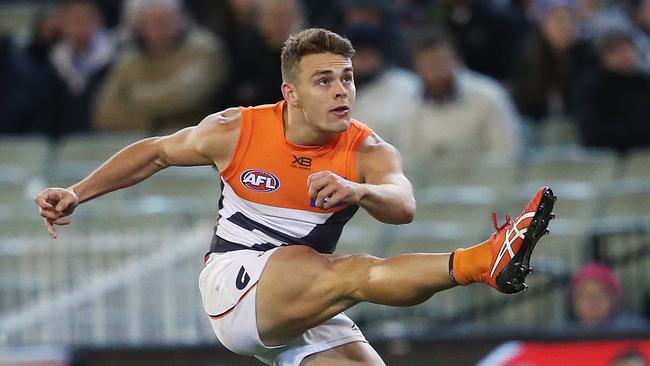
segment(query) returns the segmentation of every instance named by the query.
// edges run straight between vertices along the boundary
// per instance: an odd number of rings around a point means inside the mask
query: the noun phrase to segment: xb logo
[[[298,157],[294,155],[293,156],[293,160],[291,164],[291,166],[304,169],[311,169],[312,159],[307,157]]]
[[[250,277],[243,266],[242,265],[237,276],[235,284],[237,289],[239,290],[243,290],[250,281]]]

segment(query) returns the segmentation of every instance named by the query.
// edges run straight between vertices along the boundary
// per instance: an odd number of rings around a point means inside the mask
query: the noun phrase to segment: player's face
[[[299,74],[297,82],[294,86],[295,90],[296,102],[301,110],[307,123],[324,132],[344,132],[349,127],[351,115],[351,109],[355,99],[356,91],[353,76],[352,64],[350,58],[330,53],[304,55],[299,64]]]

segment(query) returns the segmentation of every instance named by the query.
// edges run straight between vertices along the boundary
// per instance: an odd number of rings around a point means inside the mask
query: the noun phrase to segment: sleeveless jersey
[[[307,245],[322,253],[333,253],[344,226],[358,209],[357,205],[346,206],[342,205],[325,210],[315,207],[314,201],[309,198],[307,179],[313,173],[328,170],[351,181],[358,181],[356,169],[356,152],[361,144],[372,132],[370,128],[358,121],[352,119],[348,129],[323,146],[298,146],[287,141],[284,134],[283,112],[285,101],[272,105],[265,105],[241,109],[241,121],[240,136],[231,161],[221,173],[221,193],[217,223],[210,250],[212,252],[224,252],[242,249],[265,251],[283,245]]]

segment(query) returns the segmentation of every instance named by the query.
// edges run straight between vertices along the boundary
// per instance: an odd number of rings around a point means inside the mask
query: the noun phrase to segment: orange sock
[[[474,282],[481,282],[481,274],[489,270],[492,259],[491,248],[487,240],[483,243],[467,248],[461,248],[456,250],[453,254],[453,260],[450,267],[450,277],[461,285],[467,285]]]

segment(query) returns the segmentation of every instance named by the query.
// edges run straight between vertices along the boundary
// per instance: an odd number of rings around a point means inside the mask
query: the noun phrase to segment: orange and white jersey
[[[241,123],[240,136],[231,162],[221,173],[222,192],[219,202],[219,214],[210,252],[224,252],[241,249],[250,249],[264,251],[283,245],[307,245],[322,253],[332,253],[340,237],[343,227],[358,209],[358,205],[332,207],[326,210],[315,207],[309,196],[307,180],[312,173],[328,170],[351,181],[359,181],[356,170],[356,152],[363,141],[372,133],[371,128],[353,119],[348,130],[339,134],[326,145],[314,147],[294,145],[285,139],[283,116],[284,101],[273,105],[265,105],[241,109]]]

